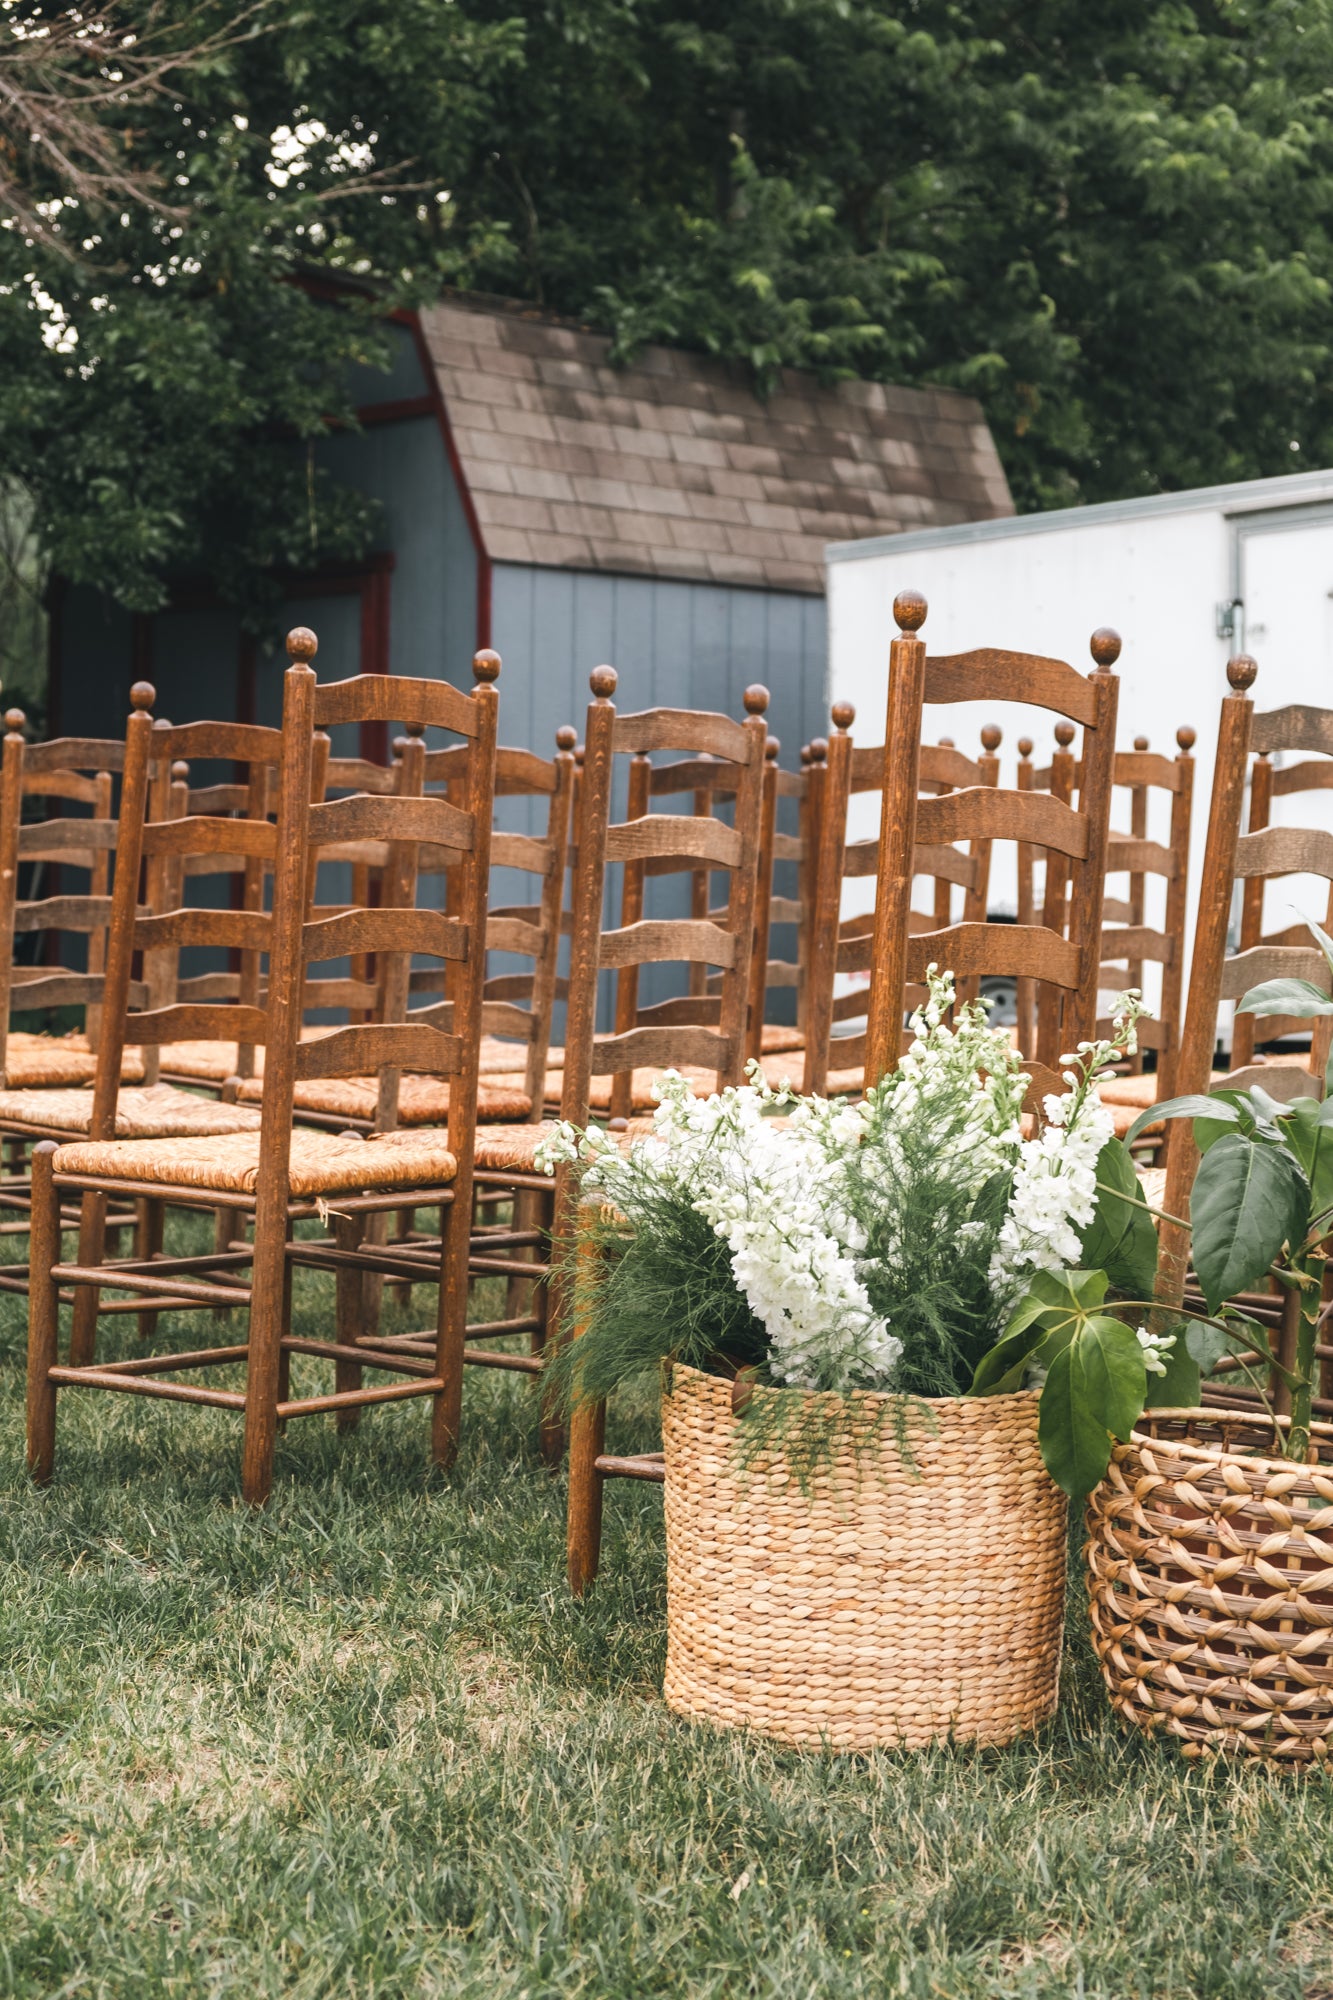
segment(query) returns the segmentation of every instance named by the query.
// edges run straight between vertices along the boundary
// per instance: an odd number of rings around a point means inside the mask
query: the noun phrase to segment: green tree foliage
[[[347,409],[347,363],[379,352],[370,298],[335,305],[291,281],[304,272],[357,278],[392,305],[456,284],[529,298],[609,331],[622,357],[655,338],[745,360],[763,386],[782,365],[959,384],[983,399],[1020,507],[1042,507],[1294,469],[1333,461],[1329,374],[1333,0],[644,0],[262,0],[248,11],[200,0],[125,0],[99,40],[53,48],[44,87],[114,136],[114,157],[75,153],[83,179],[0,110],[0,177],[31,193],[0,237],[0,474],[29,495],[45,548],[61,570],[149,607],[169,570],[209,570],[235,595],[272,566],[354,551],[372,531],[363,502],[323,481],[306,446]],[[68,8],[0,0],[0,33],[66,19]]]

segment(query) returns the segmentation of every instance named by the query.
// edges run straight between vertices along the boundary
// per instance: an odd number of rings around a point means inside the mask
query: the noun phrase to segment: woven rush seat
[[[478,1171],[531,1173],[538,1170],[535,1157],[539,1145],[556,1131],[558,1120],[546,1119],[539,1123],[528,1124],[476,1126],[475,1164]],[[652,1119],[647,1116],[628,1119],[624,1130],[613,1135],[624,1144],[641,1137],[650,1136],[654,1129]]]
[[[117,1098],[116,1125],[118,1138],[137,1140],[257,1132],[261,1114],[248,1106],[223,1104],[164,1084],[124,1088]],[[94,1093],[85,1087],[35,1090],[0,1090],[0,1120],[62,1132],[88,1133],[91,1123]]]
[[[308,1080],[295,1084],[292,1103],[298,1111],[373,1120],[378,1105],[378,1086],[375,1079],[354,1077]],[[447,1119],[450,1089],[447,1080],[429,1076],[407,1075],[400,1079],[398,1105],[399,1122],[406,1126],[425,1126]],[[531,1100],[521,1088],[521,1078],[483,1078],[478,1085],[478,1116],[495,1121],[527,1119],[531,1110]],[[255,1103],[263,1098],[262,1078],[242,1080],[239,1094],[242,1102]]]
[[[10,1089],[54,1088],[92,1083],[96,1070],[96,1056],[84,1035],[76,1034],[60,1037],[15,1030],[7,1036],[3,1080]],[[129,1083],[141,1082],[145,1073],[141,1050],[126,1048],[121,1065],[121,1081]]]
[[[659,1066],[637,1068],[633,1071],[632,1106],[635,1112],[652,1113],[659,1100],[653,1091],[663,1072]],[[713,1093],[716,1085],[716,1074],[713,1070],[685,1064],[675,1066],[696,1095],[707,1097]],[[595,1114],[608,1112],[611,1104],[613,1078],[609,1076],[593,1076],[590,1081],[588,1099],[590,1111]],[[544,1099],[546,1107],[553,1108],[560,1103],[563,1078],[560,1072],[547,1072]]]
[[[187,1040],[161,1044],[160,1061],[163,1072],[203,1082],[221,1084],[237,1073],[238,1043],[210,1040]],[[318,1039],[334,1031],[329,1026],[302,1027],[301,1040],[306,1041]],[[265,1049],[261,1046],[254,1049],[255,1075],[263,1077]],[[140,1052],[126,1049],[126,1060]]]
[[[289,1187],[292,1197],[305,1198],[341,1192],[437,1186],[453,1181],[457,1167],[443,1131],[397,1132],[365,1137],[296,1129],[291,1134]],[[224,1192],[254,1193],[259,1177],[259,1132],[249,1129],[220,1136],[205,1147],[189,1138],[81,1143],[60,1147],[53,1159],[54,1172]]]
[[[1104,1104],[1132,1107],[1136,1112],[1149,1108],[1158,1101],[1158,1077],[1155,1072],[1113,1078],[1099,1085],[1099,1093]]]

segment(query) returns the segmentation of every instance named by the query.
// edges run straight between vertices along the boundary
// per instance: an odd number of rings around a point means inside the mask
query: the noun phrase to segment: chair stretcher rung
[[[642,1454],[626,1457],[602,1454],[595,1459],[594,1470],[603,1477],[619,1477],[637,1479],[653,1483],[665,1483],[665,1468],[663,1454]]]

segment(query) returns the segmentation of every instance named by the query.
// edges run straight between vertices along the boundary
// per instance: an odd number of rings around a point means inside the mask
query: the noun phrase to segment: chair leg
[[[340,1266],[336,1272],[335,1339],[339,1345],[354,1347],[365,1331],[363,1307],[365,1273],[351,1266]],[[338,1250],[355,1252],[364,1238],[364,1220],[360,1215],[338,1215],[334,1217],[335,1242]],[[335,1390],[340,1393],[361,1389],[363,1381],[363,1371],[360,1364],[339,1358],[335,1363]],[[360,1411],[356,1408],[345,1408],[336,1412],[336,1429],[341,1432],[353,1431],[359,1423]]]
[[[53,1179],[52,1159],[57,1148],[54,1142],[41,1141],[34,1150],[32,1164],[32,1210],[30,1239],[29,1340],[27,1390],[27,1456],[29,1472],[36,1483],[47,1484],[53,1474],[57,1388],[50,1378],[50,1370],[57,1362],[59,1302],[57,1281],[51,1276],[52,1267],[60,1260],[61,1233],[58,1196]]]
[[[460,1433],[469,1278],[469,1255],[472,1215],[472,1188],[456,1187],[454,1198],[441,1209],[441,1264],[438,1297],[436,1369],[445,1386],[433,1399],[431,1453],[433,1464],[447,1470],[455,1463]]]
[[[539,1392],[541,1399],[540,1432],[540,1454],[543,1463],[550,1469],[556,1469],[563,1460],[567,1440],[564,1420],[552,1401],[547,1385],[539,1377]],[[543,1263],[541,1276],[531,1285],[531,1313],[541,1321],[530,1337],[530,1351],[539,1357],[545,1354],[550,1334],[551,1294],[548,1264]],[[554,1202],[553,1194],[527,1190],[523,1227],[543,1230],[549,1238],[553,1236]],[[540,1249],[533,1254],[540,1257]]]
[[[246,1502],[257,1507],[266,1504],[271,1492],[277,1424],[277,1406],[282,1397],[283,1350],[282,1343],[289,1263],[286,1252],[287,1220],[285,1199],[272,1194],[256,1216],[248,1347],[245,1419],[241,1489]]]
[[[149,1196],[136,1200],[135,1259],[147,1260],[159,1255],[163,1247],[165,1203]],[[141,1340],[150,1341],[155,1337],[159,1316],[157,1310],[145,1309],[137,1314],[138,1335]]]
[[[291,1335],[294,1266],[288,1259],[284,1266],[281,1335],[284,1344]],[[290,1400],[291,1386],[291,1351],[285,1344],[280,1349],[278,1364],[277,1399],[280,1404]],[[287,1420],[280,1417],[276,1427],[279,1433],[285,1433]]]
[[[593,1582],[599,1569],[603,1502],[603,1478],[595,1463],[604,1450],[606,1406],[604,1401],[577,1403],[570,1420],[567,1519],[567,1574],[572,1594],[581,1596]],[[578,1244],[579,1264],[598,1255],[593,1243],[585,1237]],[[570,1337],[577,1339],[583,1330],[576,1315]]]
[[[567,1571],[570,1590],[576,1596],[583,1595],[595,1579],[599,1569],[603,1505],[603,1477],[595,1465],[604,1448],[606,1403],[598,1401],[577,1408],[570,1420],[567,1531]]]
[[[70,1342],[70,1365],[75,1366],[90,1366],[95,1357],[100,1291],[97,1287],[79,1286],[75,1290]],[[78,1244],[78,1261],[83,1265],[100,1266],[105,1259],[107,1197],[104,1193],[89,1191],[82,1195]],[[59,1261],[59,1248],[52,1261]]]

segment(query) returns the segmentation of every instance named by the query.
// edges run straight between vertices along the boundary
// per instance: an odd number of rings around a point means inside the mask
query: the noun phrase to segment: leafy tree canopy
[[[0,474],[28,503],[51,562],[142,607],[158,602],[169,570],[209,570],[235,595],[266,568],[359,549],[373,527],[359,498],[325,483],[301,444],[347,414],[346,363],[380,353],[373,303],[421,300],[448,283],[530,298],[611,332],[620,356],[655,338],[749,361],[762,387],[782,365],[961,384],[982,399],[1021,508],[1066,504],[1333,463],[1329,370],[1333,0],[619,0],[264,0],[244,11],[209,0],[127,0],[114,14],[0,0],[0,186],[9,186],[10,226],[0,229]],[[334,305],[291,280],[311,271],[365,280],[367,296]]]

